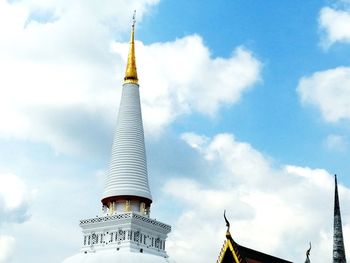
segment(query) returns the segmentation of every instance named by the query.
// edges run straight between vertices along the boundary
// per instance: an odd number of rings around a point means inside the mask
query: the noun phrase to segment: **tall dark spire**
[[[333,244],[333,263],[346,263],[346,259],[345,252],[343,236],[342,228],[341,215],[339,203],[338,189],[337,184],[337,177],[335,174],[335,187],[334,208],[334,223]]]

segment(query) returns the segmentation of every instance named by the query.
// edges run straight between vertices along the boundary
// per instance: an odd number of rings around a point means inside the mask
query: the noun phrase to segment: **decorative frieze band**
[[[161,228],[168,232],[172,231],[171,230],[171,226],[168,225],[153,219],[140,215],[136,213],[130,212],[131,213],[126,213],[118,214],[110,216],[97,217],[89,219],[80,220],[80,226],[97,223],[104,222],[113,221],[117,221],[127,219],[135,219]]]

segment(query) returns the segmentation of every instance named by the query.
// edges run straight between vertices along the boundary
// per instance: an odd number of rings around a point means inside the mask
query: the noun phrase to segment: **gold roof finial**
[[[228,238],[231,237],[230,230],[230,223],[226,217],[226,210],[224,210],[224,217],[226,224],[227,229],[226,233],[226,237]]]
[[[135,49],[134,36],[135,26],[136,20],[135,15],[136,17],[136,11],[135,9],[133,16],[133,21],[131,33],[130,44],[128,58],[126,70],[124,79],[124,83],[127,83],[138,84],[137,70],[136,67]]]

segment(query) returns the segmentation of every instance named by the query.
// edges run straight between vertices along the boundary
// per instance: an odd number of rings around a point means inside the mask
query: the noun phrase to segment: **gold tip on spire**
[[[130,44],[128,58],[126,70],[124,79],[124,83],[127,83],[138,84],[137,70],[136,67],[135,48],[134,37],[135,25],[136,21],[135,17],[136,13],[136,9],[134,12],[133,19],[133,21],[131,33]]]

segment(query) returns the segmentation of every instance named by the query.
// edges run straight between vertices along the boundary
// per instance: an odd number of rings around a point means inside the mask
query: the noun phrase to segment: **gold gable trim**
[[[232,255],[235,261],[232,263],[242,263],[242,261],[241,257],[239,253],[235,247],[235,246],[233,243],[234,241],[228,238],[225,242],[220,252],[220,254],[218,258],[217,263],[222,263],[226,253],[232,253]]]

